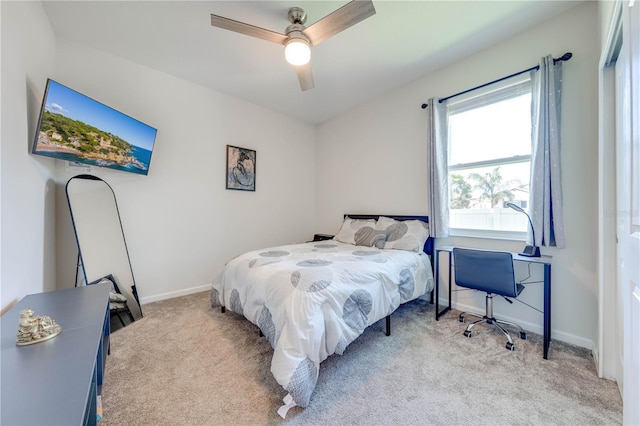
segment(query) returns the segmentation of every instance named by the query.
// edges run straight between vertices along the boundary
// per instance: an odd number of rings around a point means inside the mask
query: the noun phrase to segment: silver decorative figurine
[[[52,319],[48,316],[41,316],[35,315],[32,309],[28,308],[20,311],[19,325],[16,340],[16,345],[23,346],[38,343],[47,340],[56,336],[62,332],[62,328]]]

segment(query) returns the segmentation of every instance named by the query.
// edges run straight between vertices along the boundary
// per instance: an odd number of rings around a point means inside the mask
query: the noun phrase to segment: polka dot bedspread
[[[309,403],[317,382],[320,363],[330,355],[343,353],[349,344],[362,334],[366,327],[391,314],[399,305],[428,293],[433,287],[433,276],[428,255],[411,251],[357,246],[331,240],[284,246],[248,252],[229,261],[214,279],[211,291],[211,303],[213,307],[222,306],[245,317],[258,326],[274,350],[270,372],[289,394],[297,406],[306,407]]]

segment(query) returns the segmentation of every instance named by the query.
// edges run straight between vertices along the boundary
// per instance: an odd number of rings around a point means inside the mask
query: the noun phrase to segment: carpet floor
[[[102,397],[103,417],[99,426],[123,425],[538,425],[622,425],[622,402],[616,383],[598,378],[590,351],[552,340],[548,361],[542,358],[542,337],[528,332],[528,340],[515,339],[516,351],[506,351],[504,337],[488,327],[479,326],[470,339],[462,335],[465,325],[458,322],[455,310],[435,322],[434,306],[421,299],[401,306],[392,316],[391,337],[384,334],[384,319],[372,325],[340,356],[331,356],[321,364],[318,383],[308,408],[292,408],[284,420],[276,413],[286,393],[269,372],[273,351],[266,339],[259,336],[258,328],[239,315],[211,308],[208,291],[143,305],[144,318],[111,334],[111,353],[107,360]]]

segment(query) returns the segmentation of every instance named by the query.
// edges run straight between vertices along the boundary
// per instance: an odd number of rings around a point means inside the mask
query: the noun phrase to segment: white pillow
[[[384,246],[385,249],[397,249],[418,252],[422,251],[425,243],[429,236],[429,231],[428,224],[422,221],[418,220],[399,221],[387,217],[381,216],[378,220],[377,225],[377,229],[386,231],[386,240]]]
[[[355,236],[356,232],[362,228],[367,227],[371,228],[372,230],[376,228],[376,221],[373,219],[352,219],[348,217],[344,219],[344,220],[340,230],[334,237],[334,240],[345,243],[356,245]]]

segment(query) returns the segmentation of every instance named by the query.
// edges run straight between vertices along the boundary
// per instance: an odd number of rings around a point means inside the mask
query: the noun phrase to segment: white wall
[[[5,310],[25,295],[55,289],[54,212],[55,208],[54,185],[52,178],[53,160],[35,157],[29,154],[46,79],[54,70],[55,45],[53,33],[41,4],[37,2],[13,2],[1,1],[0,5],[1,11],[1,44],[2,66],[1,77],[2,97],[0,142],[1,160],[1,231],[0,235],[1,257],[1,311]]]
[[[542,252],[553,256],[552,279],[552,337],[590,348],[597,337],[596,217],[597,201],[597,67],[599,56],[597,3],[586,2],[534,28],[452,65],[434,72],[405,87],[381,97],[318,127],[318,232],[334,232],[339,228],[341,215],[346,212],[421,214],[427,211],[426,130],[426,112],[419,107],[430,97],[444,97],[535,65],[541,56],[552,54],[557,57],[567,52],[573,52],[573,58],[563,64],[562,166],[567,249],[543,248]],[[533,331],[541,332],[542,316],[522,306],[509,307],[496,303],[496,312],[505,312]],[[493,240],[448,238],[441,244],[474,246],[519,251],[523,246],[523,242]],[[484,310],[483,297],[457,299],[460,304],[474,304],[479,311]],[[542,300],[534,286],[529,292],[534,302]]]
[[[56,80],[158,129],[158,134],[148,177],[95,168],[91,172],[108,181],[116,193],[140,298],[142,303],[208,288],[216,272],[229,259],[247,250],[279,244],[306,241],[312,236],[315,219],[315,127],[280,114],[113,56],[64,39],[57,39]],[[257,150],[255,192],[225,190],[226,144]],[[62,183],[58,191],[58,252],[68,254],[58,264],[58,287],[72,286],[75,272],[75,245]],[[58,175],[63,183],[74,174],[66,171],[59,164]]]
[[[599,46],[601,47],[601,51],[604,50],[606,43],[610,24],[616,7],[616,3],[618,3],[622,0],[602,0],[598,2],[598,28],[600,37],[599,40],[600,41]]]
[[[79,172],[66,171],[63,162],[29,154],[46,81],[49,77],[157,128],[158,135],[148,177],[96,168],[90,172],[110,182],[117,196],[139,294],[143,303],[209,288],[215,273],[230,258],[249,249],[308,240],[314,231],[315,215],[315,127],[283,115],[78,44],[55,38],[40,2],[2,2],[2,124],[1,135],[2,311],[27,294],[74,286],[77,250],[64,190],[65,181]],[[256,192],[225,190],[226,144],[257,150]]]
[[[28,293],[73,286],[76,252],[62,185],[73,175],[53,160],[31,156],[29,150],[46,78],[51,77],[159,129],[149,177],[93,168],[92,172],[110,182],[117,194],[139,292],[143,302],[207,288],[214,274],[228,258],[250,248],[305,240],[314,232],[336,232],[343,212],[415,214],[426,212],[425,113],[419,106],[429,97],[448,95],[534,65],[540,56],[571,51],[575,57],[564,64],[563,121],[563,170],[568,247],[564,250],[542,249],[553,256],[553,337],[590,347],[596,339],[597,295],[595,246],[597,139],[597,64],[599,52],[597,4],[589,2],[520,35],[427,76],[315,128],[276,113],[69,41],[54,38],[39,2],[2,2],[2,169],[1,173],[2,229],[2,309]],[[257,149],[257,191],[253,193],[224,190],[225,144]],[[523,242],[451,239],[446,242],[519,251]],[[517,311],[512,314],[530,321],[527,313]]]

